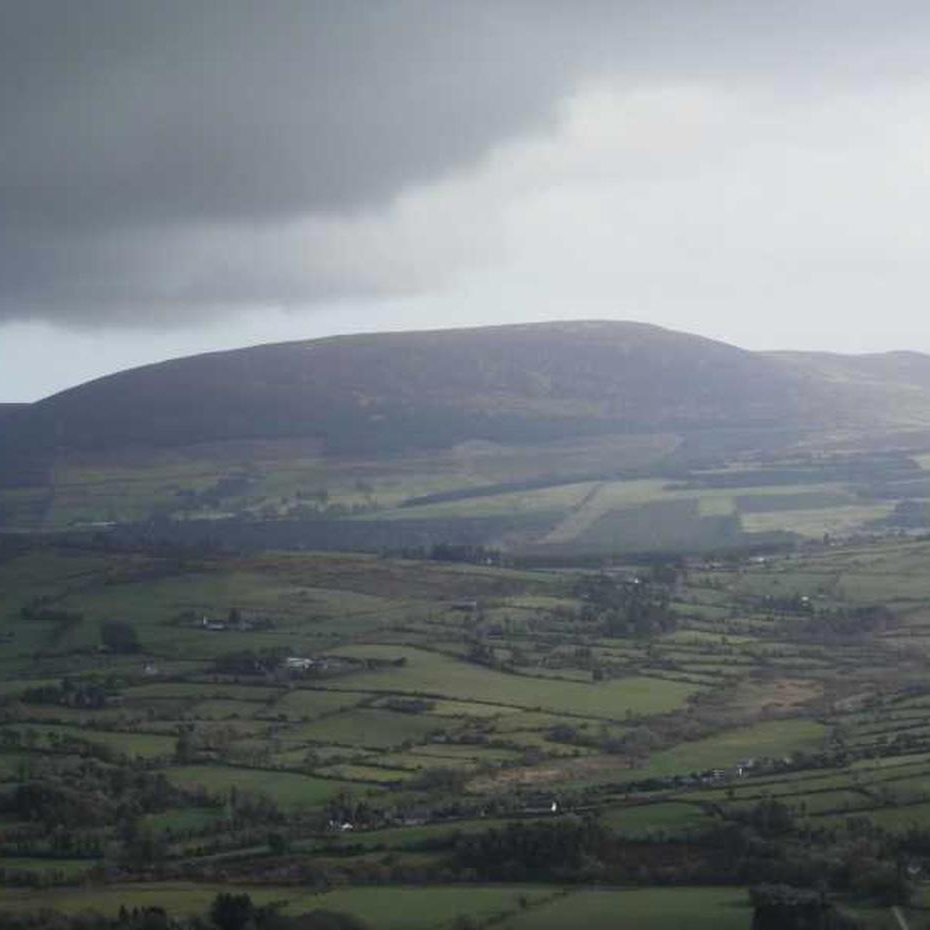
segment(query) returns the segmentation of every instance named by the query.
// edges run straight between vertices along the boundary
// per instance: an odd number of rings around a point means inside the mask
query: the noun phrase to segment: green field
[[[595,930],[659,930],[684,926],[712,930],[749,930],[752,914],[744,891],[732,888],[676,888],[672,889],[615,891],[609,890],[586,890],[570,894],[539,909],[532,909],[503,925],[514,930],[552,930],[579,925]]]
[[[672,801],[652,804],[620,807],[607,809],[604,814],[604,822],[625,836],[649,836],[663,831],[673,834],[706,828],[714,822],[714,818],[700,805]]]
[[[584,890],[561,893],[548,887],[532,886],[489,887],[361,888],[312,895],[291,886],[245,887],[255,902],[286,901],[286,912],[298,913],[319,908],[352,913],[366,921],[375,930],[423,930],[452,927],[454,920],[465,915],[481,921],[505,914],[503,926],[517,930],[525,927],[562,928],[579,919],[592,928],[641,928],[663,930],[687,920],[689,926],[742,930],[749,927],[751,916],[744,890],[733,888],[683,888],[657,891],[611,890]],[[88,910],[114,914],[121,904],[133,908],[156,904],[175,914],[202,913],[223,886],[168,883],[149,885],[129,885],[106,889],[50,890],[46,904],[68,914]],[[0,895],[0,908],[17,909],[28,905],[28,894],[12,891]]]
[[[165,769],[165,776],[173,783],[185,788],[203,788],[210,796],[225,798],[232,789],[255,792],[268,795],[283,807],[289,809],[303,809],[316,807],[346,787],[338,781],[315,778],[292,773],[214,766],[181,766]]]
[[[479,666],[455,661],[443,655],[412,648],[371,645],[339,649],[339,655],[389,660],[406,659],[404,668],[361,672],[351,677],[352,686],[368,690],[431,695],[461,700],[478,697],[483,701],[530,709],[549,710],[582,716],[621,719],[628,713],[645,714],[666,712],[681,706],[697,689],[686,684],[638,677],[600,683],[588,683],[547,680],[544,684],[531,676],[502,674]]]
[[[864,468],[856,453],[848,453],[846,471],[831,457],[799,459],[789,453],[761,464],[737,457],[711,471],[694,462],[674,479],[659,477],[689,443],[681,435],[665,434],[602,436],[522,447],[470,441],[446,450],[411,450],[388,457],[325,457],[312,442],[272,440],[151,451],[145,457],[62,462],[43,487],[0,489],[0,519],[19,530],[89,527],[169,515],[181,522],[215,528],[221,518],[312,520],[321,517],[363,525],[356,545],[365,549],[365,524],[391,539],[390,525],[414,521],[438,540],[461,529],[465,521],[488,520],[484,543],[532,553],[692,551],[738,546],[759,536],[820,539],[825,532],[842,539],[886,525],[898,502],[930,500],[930,483],[920,480],[921,455],[877,457]],[[406,548],[410,537],[397,527],[397,548]],[[728,457],[725,441],[720,455]]]
[[[149,733],[114,732],[83,727],[69,727],[49,725],[35,725],[31,724],[27,726],[15,725],[8,728],[20,736],[22,742],[51,745],[57,741],[76,740],[98,745],[128,757],[153,758],[170,756],[174,749],[175,742],[172,738]]]
[[[461,916],[502,927],[560,926],[570,912],[597,926],[676,926],[690,910],[724,926],[749,926],[746,894],[712,856],[721,888],[694,888],[690,864],[712,854],[715,831],[753,831],[759,805],[784,805],[786,860],[797,859],[812,843],[819,861],[843,860],[865,831],[883,831],[870,849],[892,849],[912,827],[930,828],[930,703],[925,680],[930,651],[930,544],[923,540],[877,539],[734,558],[698,555],[663,566],[645,562],[537,569],[327,553],[108,553],[44,546],[0,561],[0,670],[4,675],[0,748],[7,878],[0,882],[4,907],[17,908],[39,898],[13,881],[55,884],[44,898],[65,909],[117,905],[118,896],[202,911],[223,876],[229,884],[253,888],[256,900],[288,899],[290,911],[327,902],[363,916],[373,928],[406,926],[411,908],[425,927],[450,927]],[[487,874],[467,858],[468,846],[517,827],[567,836],[588,818],[604,832],[595,852],[587,848],[577,861],[598,863],[596,872],[521,871],[505,859]],[[781,490],[758,490],[756,515],[820,502],[824,489]],[[128,616],[139,644],[125,655],[101,649],[100,620]],[[134,837],[152,837],[154,865],[197,880],[189,884],[139,883],[155,866],[135,866]],[[198,615],[223,623],[232,611],[247,623],[216,631],[197,627]],[[710,494],[719,518],[736,496],[729,487]],[[284,657],[311,658],[308,669],[288,668]],[[45,618],[20,608],[53,604]],[[867,900],[878,926],[888,913]],[[702,509],[686,504],[693,519],[715,516]],[[90,869],[98,886],[78,884]],[[634,622],[645,602],[646,628]]]

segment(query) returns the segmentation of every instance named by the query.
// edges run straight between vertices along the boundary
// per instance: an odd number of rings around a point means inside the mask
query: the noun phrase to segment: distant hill
[[[785,352],[769,353],[769,357],[816,384],[829,409],[854,410],[858,421],[865,425],[927,426],[930,415],[930,356],[915,352],[897,351],[877,354],[845,355],[826,353]]]
[[[329,451],[381,450],[450,444],[468,439],[527,440],[615,430],[781,423],[803,417],[803,380],[781,362],[716,342],[640,324],[599,322],[542,324],[449,331],[351,336],[261,346],[178,359],[111,375],[60,393],[12,414],[18,441],[37,449],[106,449],[128,444],[177,445],[208,440],[297,436],[318,438]]]
[[[910,352],[850,357],[818,353],[754,353],[707,339],[632,322],[569,322],[444,331],[350,336],[277,344],[177,359],[100,378],[30,405],[0,406],[0,531],[113,532],[117,541],[426,553],[436,546],[492,548],[545,559],[617,552],[696,551],[783,544],[793,539],[897,529],[898,511],[922,520],[923,508],[901,504],[930,498],[930,359]]]
[[[206,442],[290,438],[312,439],[324,454],[386,455],[417,448],[440,448],[475,440],[516,444],[628,432],[699,431],[713,427],[808,428],[824,425],[879,427],[926,425],[930,420],[930,358],[909,353],[854,358],[800,353],[754,353],[711,340],[633,322],[563,322],[410,333],[359,335],[267,345],[172,360],[107,376],[26,406],[0,412],[0,471],[8,476],[35,462],[64,454],[104,452],[132,447],[177,447]]]

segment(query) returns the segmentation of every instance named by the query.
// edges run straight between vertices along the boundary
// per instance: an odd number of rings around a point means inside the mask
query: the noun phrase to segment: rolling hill
[[[223,525],[224,538],[275,545],[381,548],[454,540],[475,544],[519,537],[522,545],[621,547],[629,537],[665,547],[692,536],[720,545],[741,540],[746,526],[761,533],[785,530],[815,536],[827,528],[851,530],[885,518],[896,499],[924,496],[926,481],[916,459],[899,450],[930,448],[930,357],[909,353],[851,357],[812,353],[754,353],[700,337],[630,322],[569,322],[410,333],[359,335],[268,345],[178,359],[110,375],[31,404],[0,407],[0,527],[58,529],[171,518],[177,532],[200,538],[217,519],[238,520],[237,529]],[[759,500],[755,488],[772,484],[796,488],[793,493]],[[886,458],[837,462],[831,455],[865,450]],[[702,471],[734,463],[738,472],[707,476]],[[814,463],[790,459],[800,452],[820,456]]]
[[[926,427],[930,416],[930,356],[915,352],[896,351],[884,353],[854,355],[808,352],[772,352],[767,356],[816,384],[821,396],[827,398],[828,408],[846,411],[855,410],[858,422],[867,427],[879,427],[886,425]]]
[[[111,375],[60,393],[9,414],[4,431],[6,449],[39,454],[117,449],[128,446],[181,446],[196,442],[297,437],[316,439],[327,453],[390,453],[411,448],[437,448],[471,440],[527,442],[615,432],[732,427],[807,426],[850,419],[855,408],[816,365],[748,352],[719,342],[636,323],[580,322],[495,327],[469,330],[351,336],[261,346],[178,359]]]

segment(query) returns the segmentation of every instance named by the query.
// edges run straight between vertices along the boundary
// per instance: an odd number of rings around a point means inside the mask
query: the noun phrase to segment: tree
[[[210,918],[219,930],[243,930],[253,921],[255,914],[255,909],[249,894],[239,894],[221,893],[216,896],[210,910]]]
[[[121,858],[124,865],[133,870],[140,870],[161,862],[167,854],[167,845],[164,839],[155,833],[147,826],[132,828],[124,844]]]
[[[268,844],[270,853],[277,856],[285,854],[288,850],[289,844],[286,837],[279,832],[273,832],[268,834]]]
[[[103,646],[113,653],[128,654],[139,652],[141,647],[134,627],[126,621],[106,621],[101,624],[101,639]]]
[[[196,749],[190,728],[186,727],[179,734],[176,741],[174,754],[176,761],[183,763],[189,762],[196,756]]]
[[[782,885],[762,885],[751,888],[749,894],[754,910],[752,930],[852,930],[858,925],[835,910],[831,902],[819,891]]]

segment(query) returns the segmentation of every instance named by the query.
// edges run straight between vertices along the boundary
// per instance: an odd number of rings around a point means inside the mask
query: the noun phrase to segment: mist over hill
[[[428,332],[347,336],[260,346],[167,361],[100,378],[7,414],[4,447],[19,454],[118,449],[127,446],[176,446],[207,441],[291,437],[313,438],[326,453],[385,453],[411,448],[435,448],[475,439],[520,443],[613,432],[728,427],[816,426],[852,423],[884,425],[895,421],[894,396],[908,394],[908,420],[926,403],[930,386],[930,359],[913,355],[857,359],[818,355],[753,353],[707,339],[637,323],[573,322]]]

